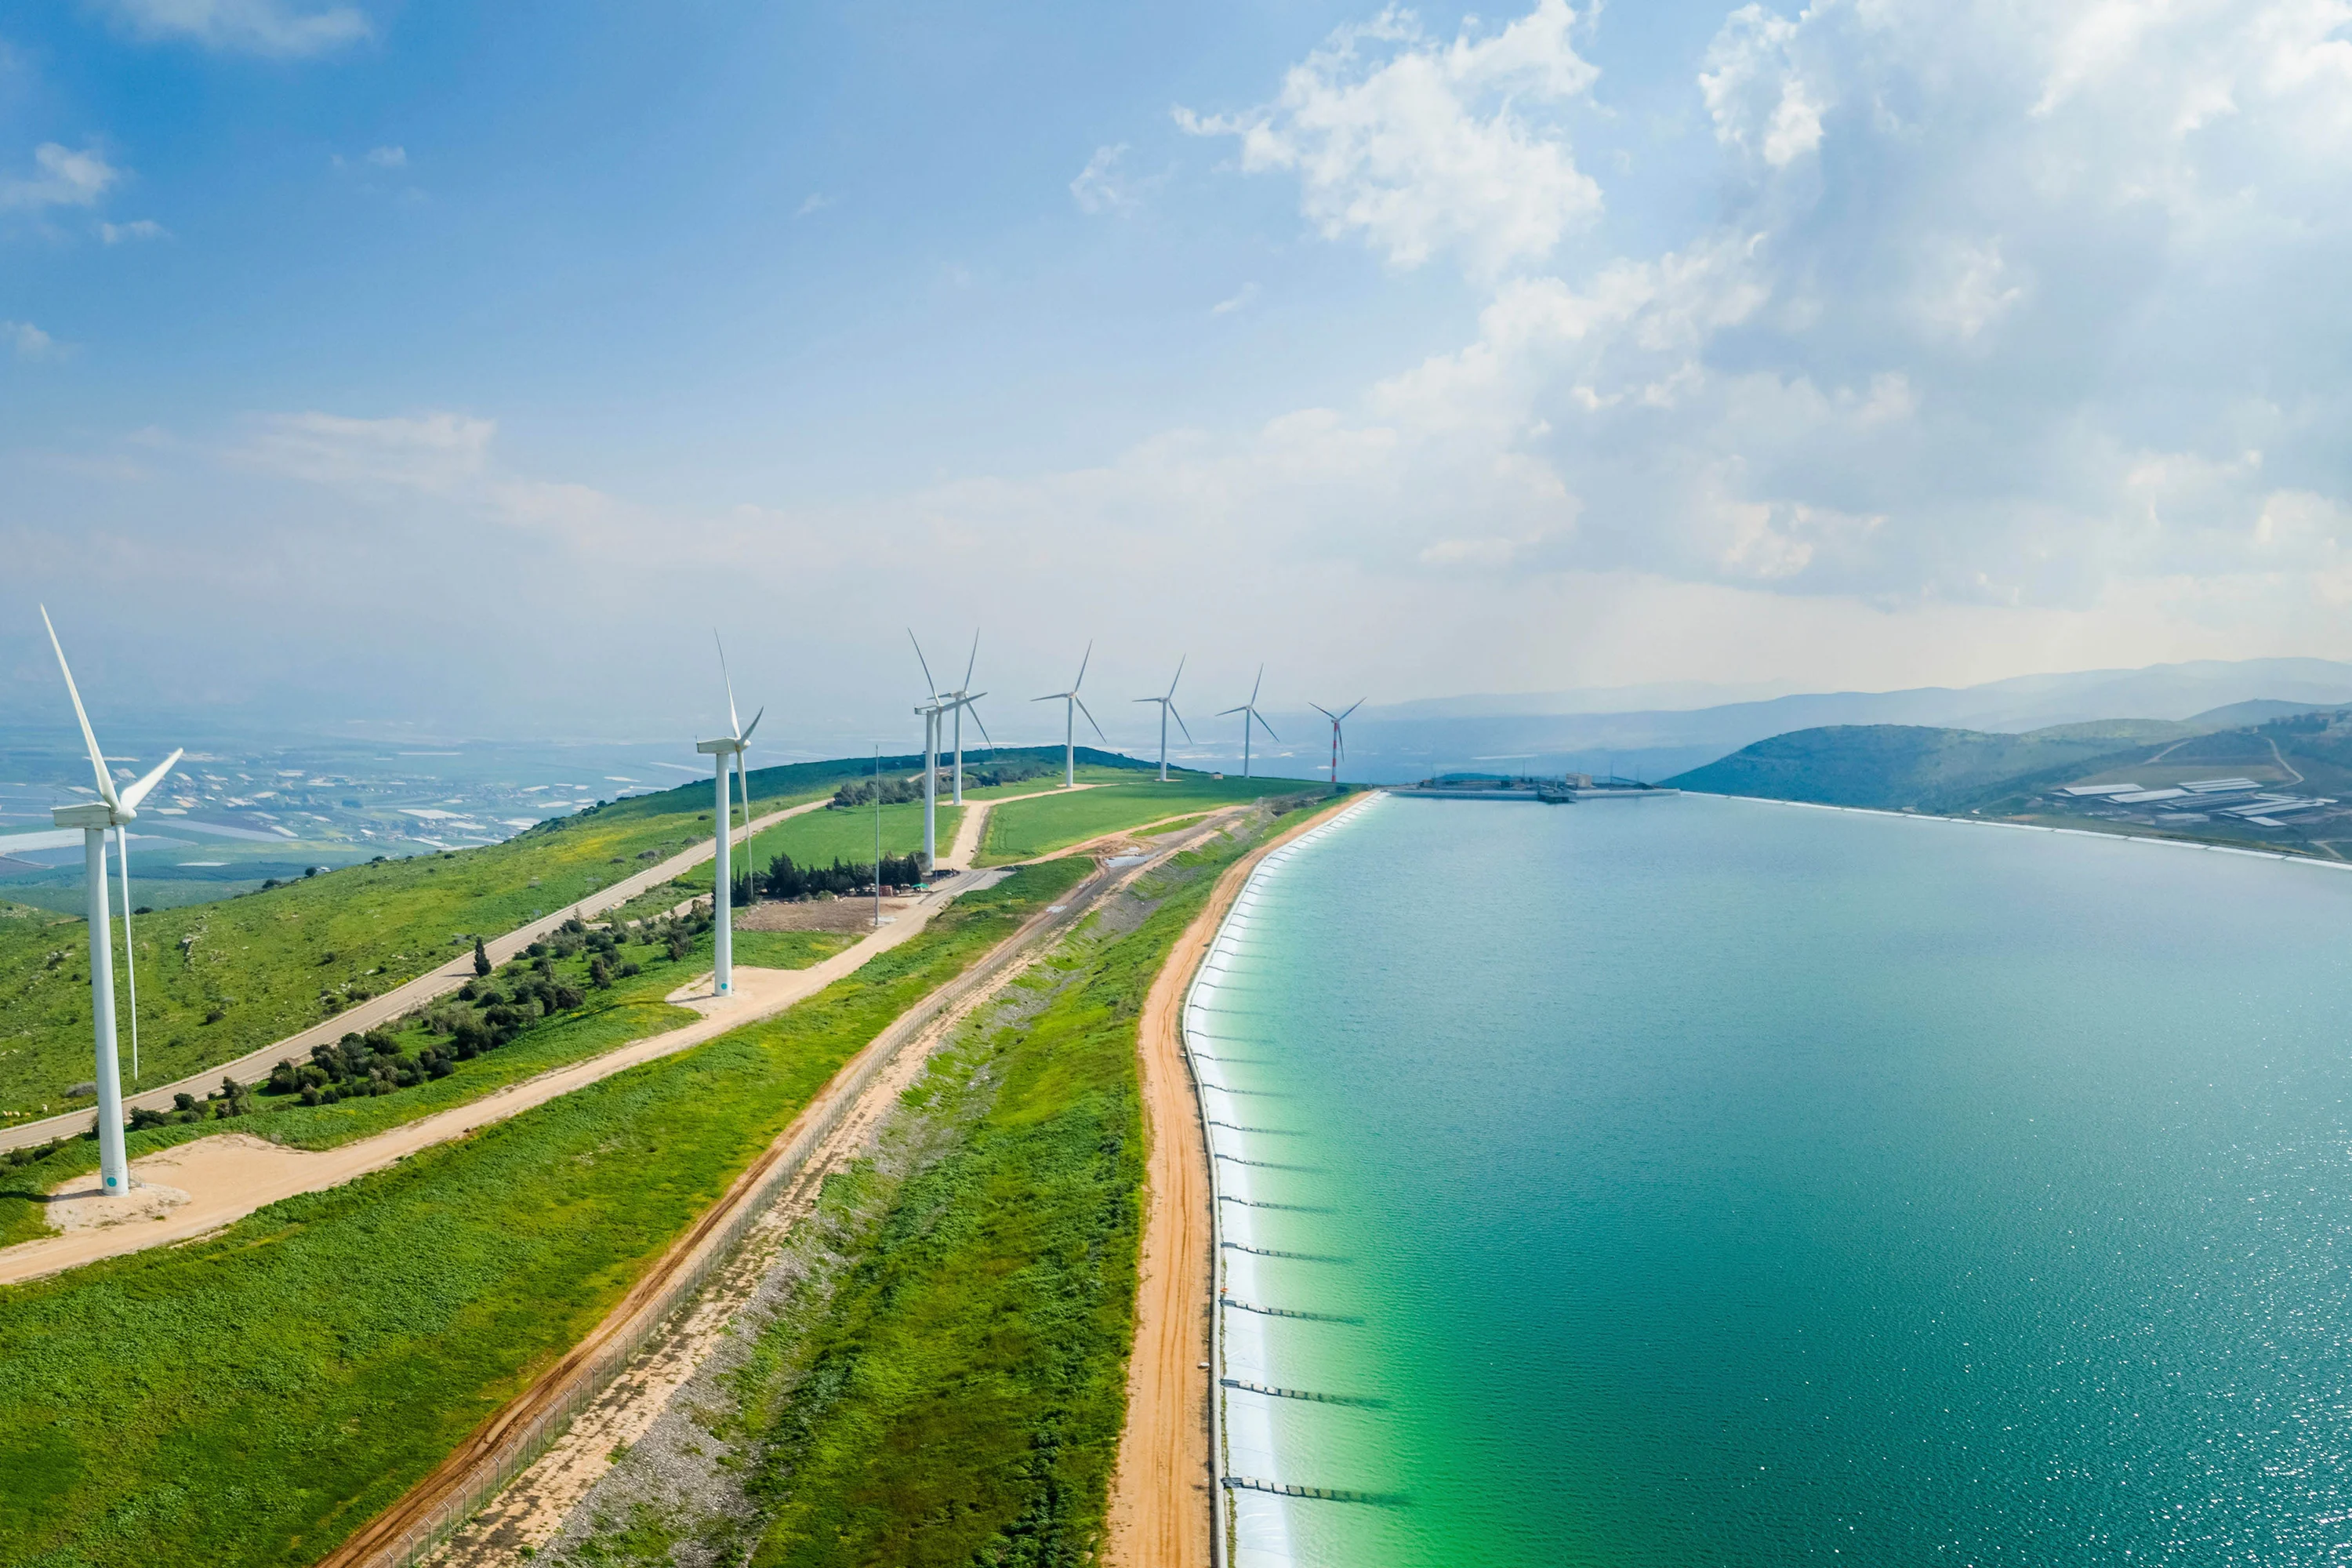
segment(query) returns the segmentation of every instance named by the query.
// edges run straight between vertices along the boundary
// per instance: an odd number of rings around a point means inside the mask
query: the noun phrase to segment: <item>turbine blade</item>
[[[1254,709],[1257,698],[1262,685],[1265,665],[1262,663],[1254,685],[1249,705]]]
[[[729,674],[723,648],[723,643],[714,627],[714,641],[717,646],[722,668],[722,679],[726,686],[730,715],[730,736],[740,739],[742,731],[731,688],[731,678]]]
[[[1332,714],[1330,710],[1324,708],[1320,705],[1309,702],[1311,707],[1337,723],[1339,716]]]
[[[909,627],[908,635],[918,655],[919,662],[923,669],[927,689],[936,698],[938,689],[935,680],[929,669],[927,661],[922,653],[918,640]]]
[[[43,605],[40,612],[60,665],[92,764],[100,796],[110,805],[120,805],[116,790],[104,764],[104,761],[53,626]]]
[[[1171,700],[1177,686],[1181,680],[1181,671],[1189,656],[1180,657],[1180,665],[1175,676],[1172,679],[1167,694]]]
[[[1183,721],[1179,711],[1174,709],[1171,700],[1168,704],[1168,710],[1171,716],[1174,717],[1188,743],[1194,743]]]
[[[1343,721],[1348,716],[1360,707],[1366,699],[1360,699],[1339,714],[1336,716],[1338,720]]]
[[[976,655],[980,633],[976,628],[971,654],[968,659],[967,675],[961,689],[968,690],[973,669],[976,665]]]
[[[979,715],[975,707],[971,707],[971,711],[975,722],[992,752],[996,749],[992,740]]]
[[[1032,701],[1039,701],[1066,699],[1073,695],[1067,692],[1059,694],[1049,694],[1031,699]]]
[[[1253,709],[1252,716],[1269,736],[1278,742],[1281,739],[1272,729],[1270,723]]]
[[[756,714],[750,727],[743,730],[740,734],[740,739],[747,743],[764,714],[764,706]]]
[[[1079,711],[1088,718],[1090,725],[1095,729],[1098,738],[1107,742],[1107,737],[1100,729],[1090,711],[1086,707],[1082,700],[1077,699],[1073,695],[1071,700],[1075,702]]]
[[[1229,716],[1232,712],[1242,711],[1249,711],[1247,704],[1234,708],[1220,711],[1214,716]]]
[[[184,754],[184,750],[176,749],[163,763],[123,792],[121,798],[122,805],[134,810],[161,781]]]
[[[1092,641],[1090,639],[1082,660],[1081,668],[1072,689],[1073,695],[1082,685],[1085,673],[1090,660]]]

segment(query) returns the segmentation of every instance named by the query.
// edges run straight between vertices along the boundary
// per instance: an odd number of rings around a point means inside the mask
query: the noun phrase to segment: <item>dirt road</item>
[[[1142,863],[1113,875],[1097,874],[1061,903],[1034,917],[971,970],[913,1008],[842,1069],[809,1108],[653,1268],[591,1335],[491,1418],[408,1493],[322,1560],[318,1568],[391,1568],[406,1561],[412,1542],[430,1540],[453,1511],[478,1514],[487,1525],[498,1510],[481,1510],[490,1492],[530,1450],[516,1453],[518,1437],[572,1409],[611,1352],[674,1309],[676,1287],[719,1248],[748,1203],[789,1200],[789,1189],[774,1200],[761,1198],[791,1150],[808,1142],[811,1133],[853,1118],[865,1094],[895,1079],[881,1071],[912,1039],[936,1037],[932,1025],[968,1010],[1010,980],[1043,945],[1039,939],[1072,926],[1108,892],[1122,888],[1222,824],[1223,813]],[[530,1542],[484,1541],[470,1549],[461,1537],[457,1557],[471,1560],[485,1545],[499,1555]],[[674,1388],[677,1384],[665,1378],[647,1386]],[[815,1162],[822,1143],[806,1156]]]
[[[992,808],[1016,801],[1067,793],[1062,786],[984,801],[967,800],[954,841],[938,863],[942,868],[969,871],[984,841],[988,820]],[[1069,787],[1073,790],[1083,790],[1097,787],[1091,784],[1080,784]]]
[[[1311,812],[1222,873],[1204,908],[1181,935],[1148,994],[1140,1018],[1139,1047],[1149,1141],[1146,1213],[1139,1253],[1136,1333],[1129,1366],[1127,1418],[1110,1491],[1106,1561],[1115,1568],[1208,1568],[1214,1513],[1209,1451],[1210,1350],[1212,1205],[1207,1146],[1181,1031],[1183,998],[1194,973],[1248,875],[1268,852],[1370,796],[1358,795],[1325,810]]]
[[[280,1040],[177,1081],[124,1097],[125,1108],[171,1109],[177,1091],[203,1096],[218,1089],[223,1075],[248,1081],[264,1078],[279,1058],[305,1059],[313,1045],[335,1042],[346,1032],[362,1031],[393,1021],[473,979],[472,953],[464,952],[427,973]],[[715,841],[708,841],[504,935],[485,941],[485,948],[493,963],[506,963],[576,916],[586,920],[620,905],[715,857]],[[0,1152],[87,1131],[94,1124],[95,1110],[82,1110],[0,1129]],[[829,802],[822,799],[757,818],[747,828],[737,827],[732,842],[740,843],[792,817],[823,808]]]
[[[671,1055],[793,1005],[914,936],[955,894],[944,891],[929,895],[860,942],[803,971],[737,968],[734,994],[715,999],[707,973],[669,998],[703,1015],[699,1021],[545,1073],[379,1135],[322,1152],[295,1149],[234,1133],[202,1138],[142,1157],[131,1163],[133,1181],[163,1200],[128,1205],[100,1195],[84,1180],[56,1194],[48,1215],[62,1233],[0,1250],[0,1285],[38,1278],[102,1258],[201,1237],[283,1197],[335,1186],[391,1164],[402,1157],[512,1116],[640,1063]],[[989,886],[997,879],[984,874],[960,879],[955,893]]]

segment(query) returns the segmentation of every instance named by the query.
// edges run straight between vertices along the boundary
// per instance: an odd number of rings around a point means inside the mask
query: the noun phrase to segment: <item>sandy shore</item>
[[[133,1183],[163,1202],[134,1205],[138,1217],[118,1224],[119,1202],[100,1199],[85,1177],[52,1194],[50,1216],[62,1233],[0,1250],[0,1285],[38,1278],[101,1258],[202,1237],[278,1199],[344,1184],[413,1153],[514,1115],[642,1062],[671,1055],[790,1006],[914,936],[954,895],[944,891],[926,897],[864,941],[805,970],[785,971],[737,966],[734,994],[715,999],[708,973],[668,997],[703,1015],[698,1021],[504,1088],[478,1100],[333,1150],[307,1152],[235,1133],[202,1138],[142,1157],[131,1163]],[[959,879],[958,892],[985,886],[995,879],[985,875]]]
[[[1148,994],[1140,1020],[1139,1045],[1148,1137],[1147,1205],[1139,1253],[1136,1332],[1129,1375],[1127,1415],[1109,1498],[1106,1561],[1116,1568],[1208,1568],[1214,1513],[1209,1448],[1211,1267],[1211,1194],[1207,1145],[1182,1041],[1181,1013],[1185,991],[1245,880],[1267,853],[1367,798],[1357,795],[1331,808],[1309,813],[1223,872],[1203,910],[1182,932]]]

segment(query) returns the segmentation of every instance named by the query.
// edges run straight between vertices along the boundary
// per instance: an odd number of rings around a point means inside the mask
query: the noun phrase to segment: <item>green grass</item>
[[[739,930],[733,933],[732,952],[735,962],[745,966],[795,970],[808,968],[856,944],[862,933],[799,931],[762,931]]]
[[[997,1045],[1001,1090],[965,1143],[914,1180],[807,1342],[792,1353],[806,1372],[773,1417],[757,1487],[774,1510],[754,1562],[761,1568],[846,1568],[858,1564],[1074,1564],[1093,1561],[1124,1415],[1125,1373],[1131,1342],[1144,1152],[1136,1063],[1137,1016],[1152,979],[1236,846],[1223,841],[1213,857],[1188,856],[1148,894],[1160,901],[1139,926],[1116,940],[1083,939],[1061,963],[1060,987],[1033,1022],[1003,1030]]]
[[[271,1205],[208,1241],[104,1262],[0,1294],[0,1559],[21,1568],[89,1568],[162,1563],[278,1563],[310,1561],[391,1501],[535,1372],[581,1336],[859,1047],[1076,880],[1076,868],[1034,868],[940,914],[924,932],[795,1008],[668,1059],[635,1068],[346,1186]]]
[[[500,1048],[457,1064],[452,1075],[381,1095],[308,1108],[293,1096],[257,1094],[254,1113],[239,1118],[131,1132],[127,1146],[131,1158],[194,1137],[234,1131],[305,1149],[321,1150],[369,1136],[477,1099],[501,1088],[692,1022],[700,1015],[663,999],[711,963],[711,940],[705,934],[680,960],[671,961],[656,946],[627,945],[623,956],[644,966],[640,975],[615,980],[608,992],[590,991],[586,1007],[542,1021]],[[86,1136],[26,1166],[0,1169],[0,1247],[48,1233],[37,1198],[61,1183],[97,1168],[96,1142]],[[845,950],[859,939],[848,933],[737,931],[734,949],[739,963],[757,967],[802,970]],[[391,1031],[411,1057],[436,1038],[414,1025]],[[557,963],[558,975],[585,988],[588,964],[585,955]]]
[[[463,951],[475,932],[497,935],[644,868],[640,853],[670,854],[709,835],[707,813],[645,811],[635,801],[547,823],[499,846],[350,868],[233,900],[150,915],[136,921],[143,1083],[169,1082],[260,1047],[331,1015],[321,994],[346,1000],[391,989]],[[0,919],[0,1114],[68,1110],[64,1089],[92,1076],[86,926],[82,921],[37,913]],[[125,1028],[122,1057],[127,1074],[131,1058]]]
[[[982,867],[1018,861],[1061,849],[1107,833],[1134,828],[1143,824],[1266,796],[1324,790],[1313,781],[1264,779],[1216,781],[1201,774],[1182,773],[1163,785],[1156,782],[1129,783],[1011,803],[992,812],[986,839],[975,863]]]
[[[711,786],[704,780],[547,822],[498,846],[366,864],[223,900],[159,912],[137,920],[142,1084],[168,1083],[248,1053],[330,1016],[327,995],[344,1002],[394,987],[457,952],[474,933],[495,935],[567,906],[651,863],[710,837]],[[92,1077],[86,927],[79,917],[0,902],[0,1124],[89,1104],[66,1100],[65,1090]],[[867,760],[848,759],[753,770],[748,780],[756,812],[820,797],[868,772]],[[871,818],[827,811],[792,824],[804,838],[761,839],[754,852],[871,858]],[[1059,767],[1060,748],[1028,748],[1001,754]],[[892,846],[898,853],[919,845],[919,807],[898,808],[916,826]],[[1101,752],[1083,775],[1133,778]],[[919,767],[919,758],[883,758],[886,773]],[[1019,793],[1050,782],[1042,780],[983,793]],[[711,875],[705,866],[696,886],[708,892]],[[118,944],[118,997],[124,996]]]
[[[874,858],[875,811],[869,806],[862,810],[822,810],[805,814],[754,837],[750,846],[750,865],[762,871],[777,854],[789,854],[798,865],[829,865],[835,859],[870,865]],[[922,841],[922,806],[918,803],[881,807],[884,854],[897,856],[919,852]],[[938,849],[943,856],[952,844],[961,809],[942,805],[937,808]],[[696,890],[706,895],[713,885],[710,866],[699,867],[687,880]],[[738,849],[737,869],[744,863]]]

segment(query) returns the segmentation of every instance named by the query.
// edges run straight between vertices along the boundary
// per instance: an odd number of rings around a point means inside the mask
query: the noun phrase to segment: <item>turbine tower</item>
[[[729,758],[733,757],[740,773],[742,753],[765,710],[762,707],[748,728],[740,722],[723,655],[723,643],[718,646],[727,693],[730,730],[726,736],[697,742],[697,752],[715,757],[715,821],[716,834],[714,899],[714,995],[731,994],[731,867],[730,846],[733,813],[729,777]]]
[[[976,629],[965,682],[955,692],[940,694],[939,700],[946,704],[946,710],[955,714],[953,729],[953,804],[960,807],[963,803],[963,750],[961,739],[961,720],[967,708],[972,711],[975,722],[993,751],[992,737],[989,737],[974,706],[979,698],[988,693],[970,691],[972,670],[975,664],[979,634]]]
[[[101,1190],[107,1195],[124,1195],[130,1189],[121,1087],[111,965],[111,932],[105,844],[108,829],[115,830],[127,855],[128,824],[136,818],[138,805],[184,753],[179,749],[138,781],[118,793],[107,767],[45,605],[40,612],[57,655],[91,762],[100,799],[94,802],[54,808],[52,820],[60,830],[80,829],[85,846],[90,980],[92,997]],[[131,919],[126,858],[124,874],[126,966],[131,961]],[[132,1027],[136,1031],[134,993]]]
[[[1245,780],[1251,777],[1251,743],[1253,724],[1264,727],[1270,738],[1280,741],[1255,705],[1262,684],[1264,668],[1262,664],[1249,701],[1238,707],[1222,711],[1218,716],[1229,716],[1234,713],[1244,713],[1244,776]]]
[[[1332,749],[1330,769],[1330,783],[1335,788],[1337,782],[1337,763],[1344,755],[1344,743],[1342,736],[1342,726],[1345,719],[1360,706],[1363,699],[1335,714],[1318,704],[1310,704],[1329,720],[1332,727]]]
[[[1160,761],[1159,782],[1168,782],[1167,761],[1167,727],[1169,717],[1173,714],[1189,744],[1192,739],[1180,714],[1173,708],[1172,700],[1173,692],[1180,679],[1185,659],[1180,658],[1179,668],[1165,696],[1135,699],[1137,702],[1159,704],[1161,710],[1160,731]]]
[[[924,870],[928,876],[936,867],[936,817],[939,742],[941,715],[950,710],[944,695],[939,692],[918,640],[909,627],[909,637],[924,673],[925,684],[931,694],[927,704],[918,705],[913,711],[925,721],[924,817]]]
[[[1076,679],[1070,689],[1063,693],[1044,696],[1032,700],[1037,701],[1060,700],[1066,701],[1066,789],[1075,786],[1075,760],[1074,726],[1076,712],[1086,712],[1099,739],[1107,739],[1077,694],[1091,655],[1091,642],[1089,642]]]
[[[964,684],[956,692],[941,694],[955,716],[953,727],[953,804],[960,806],[963,804],[963,750],[961,738],[961,721],[963,711],[971,708],[984,738],[988,736],[973,705],[985,692],[972,693],[970,689],[980,633],[976,630]],[[992,751],[992,738],[989,738]]]

